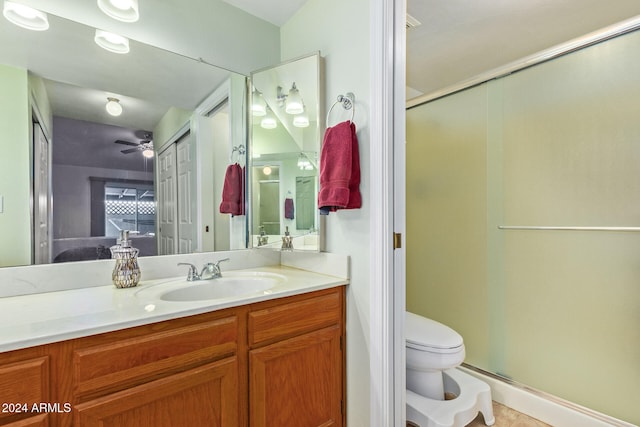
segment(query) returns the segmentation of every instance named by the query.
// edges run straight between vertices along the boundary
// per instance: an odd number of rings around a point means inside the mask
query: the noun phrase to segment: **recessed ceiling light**
[[[3,14],[7,20],[19,26],[30,30],[41,31],[47,30],[49,26],[47,15],[43,12],[24,5],[5,0],[3,10]]]
[[[138,21],[139,17],[138,0],[98,0],[97,2],[98,6],[102,12],[114,19],[129,23]]]
[[[121,115],[123,109],[117,98],[108,97],[108,101],[106,104],[106,110],[109,114],[113,116],[117,116]]]
[[[112,33],[97,29],[96,30],[94,41],[101,47],[109,51],[114,53],[125,54],[129,52],[129,40],[122,36]]]

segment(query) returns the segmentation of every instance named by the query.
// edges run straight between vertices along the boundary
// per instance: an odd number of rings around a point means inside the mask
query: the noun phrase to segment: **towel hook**
[[[233,162],[234,157],[234,153],[238,152],[238,160],[240,160],[240,156],[244,155],[246,151],[244,145],[240,144],[242,145],[232,147],[232,150],[230,158],[231,162]]]
[[[354,115],[355,111],[355,95],[351,92],[349,92],[344,95],[338,95],[337,99],[332,105],[329,110],[327,114],[326,123],[326,127],[329,128],[329,120],[330,114],[333,109],[337,104],[341,104],[345,110],[351,110],[351,117],[350,121],[353,122]]]

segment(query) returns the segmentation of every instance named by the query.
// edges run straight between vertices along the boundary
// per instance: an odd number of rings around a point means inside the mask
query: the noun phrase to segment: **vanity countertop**
[[[249,272],[257,271],[281,275],[284,281],[268,291],[249,296],[233,297],[223,299],[182,302],[164,301],[158,298],[156,290],[166,282],[184,277],[142,281],[136,288],[118,289],[110,285],[18,296],[0,298],[0,352],[13,350],[127,328],[242,305],[330,288],[348,283],[347,279],[284,266],[269,266],[236,271]],[[215,287],[215,279],[197,283],[209,283]],[[176,287],[181,285],[171,284]]]

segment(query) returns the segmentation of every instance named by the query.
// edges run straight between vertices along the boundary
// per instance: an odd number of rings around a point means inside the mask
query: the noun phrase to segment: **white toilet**
[[[454,330],[438,322],[406,311],[405,324],[406,349],[407,421],[421,427],[462,427],[471,422],[481,411],[486,425],[493,425],[495,421],[493,414],[490,389],[487,384],[455,368],[463,362],[465,357],[465,349],[462,337]],[[449,400],[445,401],[445,392]]]

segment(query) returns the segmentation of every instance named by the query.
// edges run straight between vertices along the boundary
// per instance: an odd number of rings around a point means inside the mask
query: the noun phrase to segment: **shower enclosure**
[[[640,54],[640,33],[635,31],[599,42],[539,64],[407,109],[407,309],[451,326],[464,337],[467,350],[466,363],[624,421],[640,425],[640,411],[637,404],[640,375]]]

